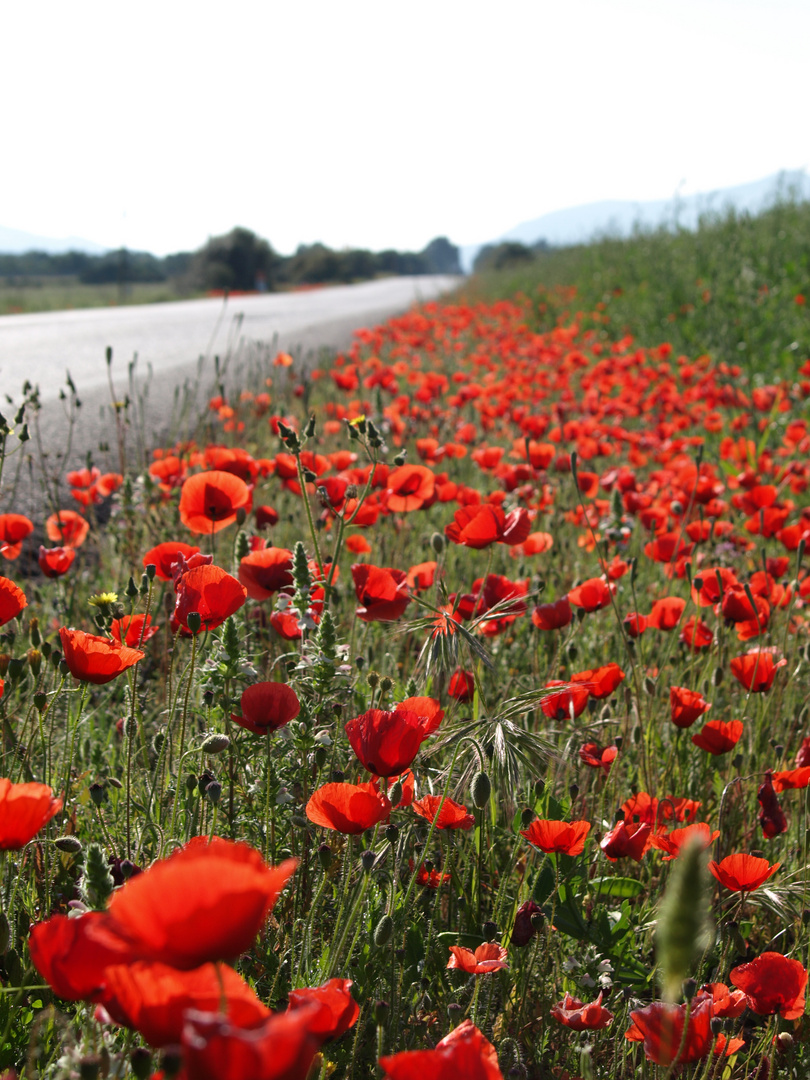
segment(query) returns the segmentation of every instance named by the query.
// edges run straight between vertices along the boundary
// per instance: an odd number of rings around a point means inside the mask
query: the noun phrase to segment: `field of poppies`
[[[140,461],[124,409],[112,437],[119,472],[88,466],[63,476],[59,505],[33,522],[6,503],[0,516],[0,725],[0,1076],[290,1080],[325,1078],[724,1078],[807,1076],[809,678],[807,541],[810,536],[810,352],[807,331],[778,377],[629,333],[602,304],[580,307],[575,289],[532,287],[510,298],[438,302],[357,334],[351,350],[308,372],[283,353],[213,393],[196,440],[155,447]],[[36,397],[27,392],[1,424],[5,481],[35,445]]]

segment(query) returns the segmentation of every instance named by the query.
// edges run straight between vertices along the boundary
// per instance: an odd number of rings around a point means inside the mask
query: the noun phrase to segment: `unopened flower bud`
[[[320,845],[317,851],[317,857],[323,869],[328,870],[332,864],[333,858],[332,849],[325,843]]]
[[[393,935],[394,927],[393,918],[389,915],[385,914],[379,920],[375,928],[373,938],[375,946],[382,947],[388,943]]]
[[[491,794],[491,783],[487,774],[482,771],[477,771],[473,778],[471,786],[471,796],[473,804],[479,809],[484,807],[488,804]]]
[[[71,835],[59,837],[53,842],[57,849],[64,853],[75,854],[82,850],[82,844],[78,837]]]
[[[438,532],[434,532],[430,538],[430,543],[433,550],[437,555],[441,555],[445,548],[446,544],[444,536]]]
[[[130,1063],[132,1071],[137,1080],[147,1080],[152,1072],[152,1056],[149,1050],[144,1047],[138,1047],[133,1050],[130,1055]]]
[[[220,733],[212,733],[206,737],[202,745],[203,752],[209,755],[216,755],[225,751],[230,744],[230,739],[226,734]]]
[[[385,830],[385,836],[390,844],[395,845],[397,842],[399,834],[399,828],[394,824],[389,824]]]
[[[398,806],[402,799],[403,791],[403,786],[401,781],[397,780],[391,787],[388,793],[389,800],[394,807]]]
[[[497,927],[494,921],[488,920],[482,924],[482,931],[486,941],[494,941],[497,935]]]
[[[374,1010],[375,1023],[380,1027],[384,1027],[387,1023],[390,1013],[390,1007],[387,1002],[380,1000],[375,1003]]]
[[[220,782],[216,780],[212,780],[208,785],[205,792],[205,796],[215,807],[219,803],[222,791],[222,786]]]
[[[46,710],[47,704],[47,694],[41,691],[39,691],[34,694],[33,699],[34,704],[40,714],[41,714]]]
[[[376,855],[374,851],[370,849],[365,849],[361,855],[361,862],[363,869],[366,873],[370,872],[376,861]]]
[[[521,824],[524,829],[528,829],[535,816],[534,810],[529,807],[525,807],[521,813]]]

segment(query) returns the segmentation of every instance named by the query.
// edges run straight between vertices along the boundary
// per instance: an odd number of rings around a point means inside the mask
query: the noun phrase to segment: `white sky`
[[[484,241],[545,212],[608,198],[657,199],[723,187],[810,165],[807,75],[810,5],[806,0],[455,0],[279,0],[83,2],[8,3],[3,6],[0,46],[0,224],[52,237],[79,236],[102,244],[166,252],[194,248],[237,224],[254,229],[285,254],[302,242],[415,250],[440,233],[457,243]]]

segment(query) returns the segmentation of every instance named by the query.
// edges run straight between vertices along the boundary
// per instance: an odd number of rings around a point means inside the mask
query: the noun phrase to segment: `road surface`
[[[15,405],[2,401],[0,411],[11,420],[25,379],[40,387],[39,431],[48,471],[53,475],[83,464],[88,451],[102,470],[118,468],[114,421],[105,355],[108,345],[114,351],[111,372],[118,400],[134,389],[135,403],[127,441],[187,435],[216,383],[214,356],[229,357],[230,376],[240,365],[283,349],[303,359],[324,347],[342,349],[350,343],[353,329],[376,323],[454,288],[460,280],[449,276],[395,277],[356,285],[331,287],[298,292],[136,306],[0,316],[0,394],[13,398]],[[38,481],[22,476],[14,488],[14,459],[6,462],[0,494],[0,511],[36,512],[43,503]],[[82,402],[78,421],[71,424],[59,391],[65,388],[68,370]],[[132,369],[133,383],[129,384],[130,364],[138,357]],[[35,438],[28,446],[38,452]]]

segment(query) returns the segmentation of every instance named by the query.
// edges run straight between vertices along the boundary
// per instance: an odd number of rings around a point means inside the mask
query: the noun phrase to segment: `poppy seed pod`
[[[227,735],[220,733],[211,733],[204,741],[202,745],[203,752],[210,755],[216,755],[225,751],[230,744],[230,740]]]

